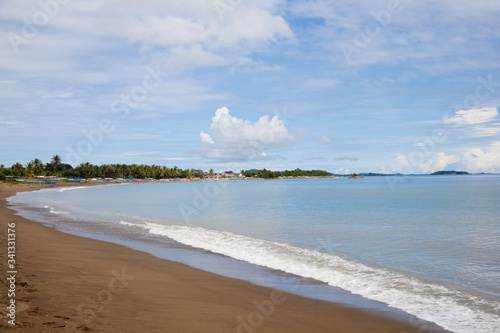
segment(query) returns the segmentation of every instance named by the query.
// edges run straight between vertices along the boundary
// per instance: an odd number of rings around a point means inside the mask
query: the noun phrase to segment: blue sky
[[[446,169],[458,169],[473,172],[500,172],[500,24],[500,2],[488,0],[469,1],[457,0],[426,1],[328,0],[285,1],[275,0],[110,1],[45,0],[37,1],[6,0],[0,3],[0,163],[8,165],[18,162],[25,163],[37,157],[47,162],[55,153],[74,166],[82,162],[155,164],[179,167],[237,171],[250,168],[287,169],[323,169],[337,173],[372,172],[426,173]]]

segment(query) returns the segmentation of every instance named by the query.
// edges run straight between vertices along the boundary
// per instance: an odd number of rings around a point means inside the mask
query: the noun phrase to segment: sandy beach
[[[16,245],[16,256],[15,327],[8,323],[7,312],[9,281],[4,278],[1,284],[1,330],[13,329],[22,332],[243,332],[429,332],[422,324],[401,322],[362,310],[294,295],[209,273],[181,264],[160,259],[148,254],[118,245],[66,234],[14,215],[14,211],[6,207],[5,198],[19,192],[55,186],[32,184],[0,184],[0,210],[1,268],[3,276],[7,276],[7,238],[8,224],[15,223]]]

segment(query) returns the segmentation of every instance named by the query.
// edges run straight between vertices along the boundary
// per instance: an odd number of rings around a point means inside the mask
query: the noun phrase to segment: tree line
[[[326,171],[322,170],[302,170],[298,168],[294,170],[277,171],[273,171],[265,169],[255,170],[243,170],[241,174],[245,177],[251,177],[269,179],[281,177],[307,177],[305,176],[314,177],[322,177],[331,176],[332,174]]]
[[[17,163],[8,168],[0,164],[0,180],[4,180],[5,176],[22,177],[52,176],[68,178],[134,178],[143,179],[150,178],[157,179],[190,178],[203,178],[204,174],[203,170],[189,169],[180,169],[175,166],[171,168],[163,166],[153,165],[140,165],[134,164],[130,165],[124,164],[112,164],[94,165],[88,162],[81,164],[74,168],[71,165],[62,163],[60,155],[54,155],[50,162],[44,164],[41,160],[37,158],[24,165]]]
[[[5,176],[23,177],[53,176],[67,178],[107,178],[164,179],[187,178],[204,178],[205,174],[203,170],[195,169],[181,169],[175,166],[171,168],[164,166],[155,165],[119,164],[112,164],[94,165],[88,162],[80,164],[76,167],[63,163],[60,155],[54,155],[49,163],[43,163],[38,157],[24,165],[20,163],[16,163],[9,167],[0,164],[0,180],[5,180]],[[332,176],[327,171],[319,170],[306,171],[298,168],[294,170],[278,171],[271,171],[266,169],[256,170],[242,170],[241,173],[244,177],[270,179],[281,177]],[[213,169],[209,170],[209,177],[214,175]]]

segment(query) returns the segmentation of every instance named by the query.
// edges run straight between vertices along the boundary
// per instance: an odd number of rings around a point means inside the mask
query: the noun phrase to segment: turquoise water
[[[299,276],[314,279],[402,310],[455,332],[499,332],[500,325],[500,176],[410,176],[390,178],[374,177],[359,179],[326,179],[138,184],[103,186],[70,190],[66,188],[21,194],[9,200],[13,203],[29,203],[43,208],[64,225],[66,229],[91,230],[96,226],[103,227],[111,233],[121,230],[127,233],[147,233],[183,244]]]

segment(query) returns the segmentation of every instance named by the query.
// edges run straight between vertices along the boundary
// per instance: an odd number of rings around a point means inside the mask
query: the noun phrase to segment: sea
[[[463,333],[500,332],[500,175],[445,175],[441,176],[411,176],[311,179],[246,180],[230,181],[133,183],[83,187],[68,187],[21,193],[8,199],[9,203],[20,215],[69,233],[116,243],[150,253],[161,258],[178,261],[200,269],[301,295],[374,311],[408,321],[422,329]]]

